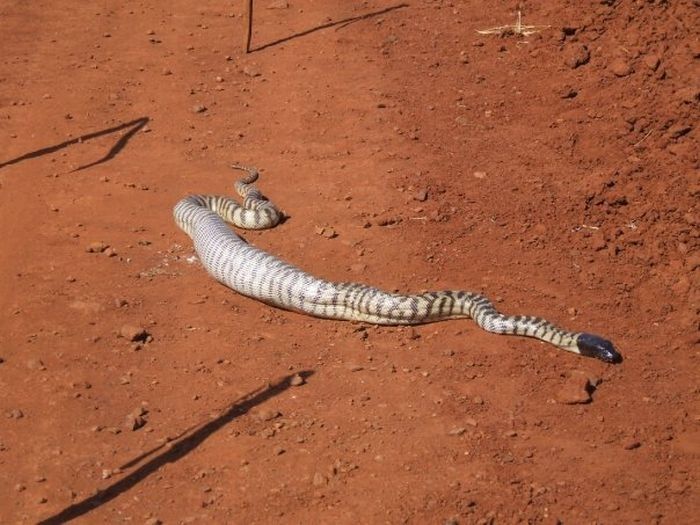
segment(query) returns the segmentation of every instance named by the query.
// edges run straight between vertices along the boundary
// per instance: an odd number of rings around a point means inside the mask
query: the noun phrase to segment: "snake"
[[[541,340],[563,350],[583,356],[596,358],[609,363],[619,363],[623,358],[610,341],[591,333],[565,330],[540,317],[502,314],[483,294],[468,291],[452,290],[410,294],[390,293],[375,287],[354,282],[333,282],[316,277],[247,242],[230,228],[227,223],[243,229],[258,230],[275,227],[285,218],[284,214],[262,194],[255,184],[260,172],[254,167],[235,164],[231,168],[247,172],[245,176],[235,182],[235,189],[242,199],[242,204],[227,196],[193,194],[179,200],[173,210],[175,222],[192,240],[196,254],[207,273],[227,287],[243,295],[276,307],[321,318],[361,322],[378,325],[416,325],[460,318],[471,318],[480,327],[490,333],[524,336]]]

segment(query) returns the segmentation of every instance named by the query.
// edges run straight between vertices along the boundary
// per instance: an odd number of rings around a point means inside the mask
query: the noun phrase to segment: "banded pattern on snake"
[[[258,170],[234,164],[233,168],[246,171],[248,175],[236,183],[236,190],[243,199],[242,205],[225,196],[192,195],[180,200],[174,208],[175,221],[193,240],[195,250],[207,272],[224,285],[242,294],[275,306],[324,318],[358,321],[381,325],[412,325],[457,318],[471,318],[484,330],[498,334],[512,334],[537,338],[567,351],[613,363],[621,361],[621,356],[610,342],[596,335],[564,330],[539,317],[503,315],[484,295],[466,291],[443,291],[409,295],[390,293],[363,284],[330,282],[313,276],[246,242],[229,228],[224,221],[245,229],[262,229],[274,227],[282,218],[282,213],[260,193],[254,184],[258,177]]]

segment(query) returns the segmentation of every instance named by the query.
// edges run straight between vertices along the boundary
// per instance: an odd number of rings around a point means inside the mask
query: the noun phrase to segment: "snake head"
[[[609,363],[620,363],[623,357],[616,350],[611,342],[593,334],[585,333],[581,333],[578,337],[576,341],[578,349],[581,355],[589,357],[594,357]]]

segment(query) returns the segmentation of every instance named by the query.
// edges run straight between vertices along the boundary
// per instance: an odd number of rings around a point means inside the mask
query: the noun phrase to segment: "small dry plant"
[[[515,24],[506,25],[480,30],[476,30],[477,33],[484,35],[492,35],[494,34],[503,37],[515,35],[520,36],[528,36],[541,31],[550,27],[549,25],[522,25],[522,13],[520,9],[517,10],[517,20]]]

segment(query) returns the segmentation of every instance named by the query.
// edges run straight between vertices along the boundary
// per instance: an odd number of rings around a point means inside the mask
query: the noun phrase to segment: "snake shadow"
[[[131,469],[149,457],[164,449],[161,453],[150,459],[135,470],[106,488],[99,490],[93,495],[79,502],[73,504],[56,514],[39,522],[39,525],[59,525],[78,518],[109,502],[133,487],[166,464],[176,462],[196,448],[214,433],[238,417],[245,414],[254,407],[283,392],[292,386],[291,382],[294,375],[288,375],[273,383],[251,392],[231,403],[220,416],[210,421],[196,425],[187,429],[167,443],[160,445],[129,461],[120,467],[122,472]],[[297,373],[305,380],[312,376],[314,371],[306,370]]]
[[[387,7],[379,10],[351,17],[336,21],[332,21],[279,39],[274,41],[263,44],[257,47],[252,47],[247,51],[251,53],[259,51],[282,44],[291,40],[305,36],[321,30],[336,26],[339,29],[356,22],[385,14],[395,10],[401,9],[410,6],[406,3],[401,3],[396,5]]]
[[[103,157],[93,162],[78,167],[71,171],[72,172],[83,170],[106,162],[117,156],[127,144],[133,136],[143,128],[150,120],[149,116],[145,116],[113,127],[90,133],[81,136],[64,142],[27,153],[15,158],[0,163],[0,169],[26,160],[53,153],[75,144],[84,142],[91,139],[118,132],[125,129],[130,130],[123,134]]]

